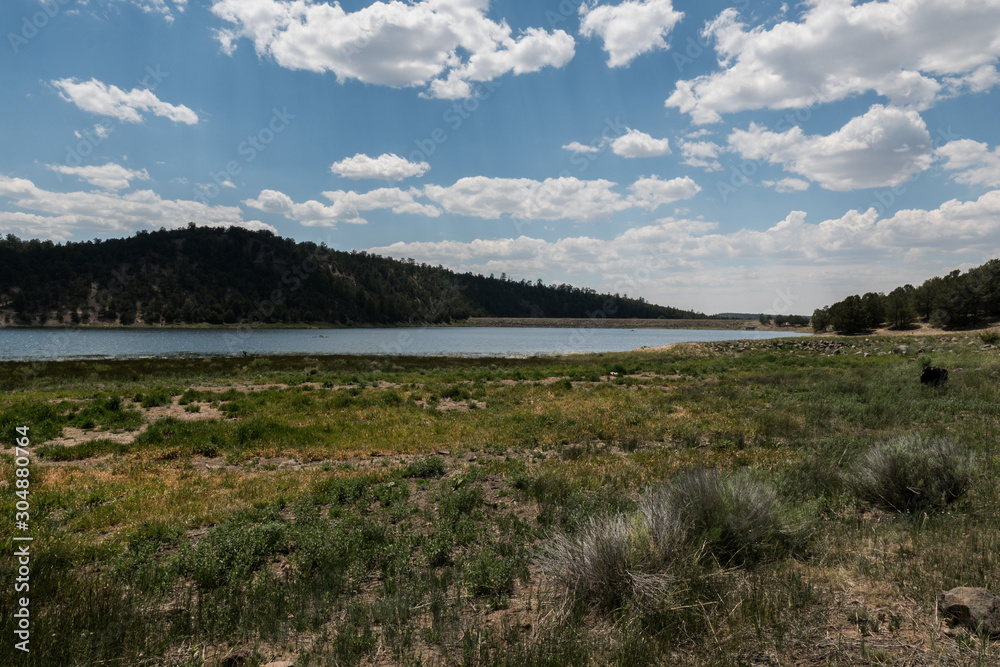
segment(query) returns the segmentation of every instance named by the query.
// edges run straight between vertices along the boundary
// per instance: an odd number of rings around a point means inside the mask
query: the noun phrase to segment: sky
[[[0,233],[59,242],[130,236],[136,232],[196,224],[268,229],[282,236],[489,275],[572,284],[703,312],[805,314],[855,293],[881,291],[983,263],[1000,250],[1000,0],[810,0],[803,2],[688,0],[341,0],[4,0],[0,10]]]

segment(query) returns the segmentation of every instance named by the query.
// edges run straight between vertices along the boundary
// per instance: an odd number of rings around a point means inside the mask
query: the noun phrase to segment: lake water
[[[33,361],[90,358],[123,358],[177,356],[224,356],[284,354],[330,354],[501,357],[624,351],[681,342],[712,341],[802,336],[807,334],[759,331],[654,329],[492,328],[468,327],[422,327],[416,328],[308,329],[202,330],[169,329],[161,330],[95,329],[0,329],[0,360]]]

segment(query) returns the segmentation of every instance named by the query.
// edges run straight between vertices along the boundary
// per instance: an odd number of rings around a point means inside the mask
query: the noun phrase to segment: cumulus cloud
[[[423,175],[430,169],[430,165],[426,162],[413,163],[394,154],[383,154],[376,158],[357,153],[354,157],[345,159],[331,166],[331,171],[341,176],[355,180],[364,179],[377,179],[397,181],[412,177],[418,177]]]
[[[551,178],[541,181],[525,179],[492,178],[479,176],[462,178],[453,185],[445,187],[428,184],[424,189],[425,195],[450,213],[490,219],[496,219],[505,214],[526,219],[539,220],[570,219],[585,222],[607,219],[614,213],[632,207],[626,200],[612,189],[616,183],[602,179],[586,181],[571,177]]]
[[[432,217],[440,216],[440,210],[433,206],[419,203],[414,198],[420,194],[415,188],[407,191],[396,188],[382,188],[363,193],[348,191],[329,191],[322,194],[333,203],[327,205],[315,200],[296,203],[287,195],[279,191],[266,189],[261,191],[257,198],[243,201],[244,205],[266,212],[282,215],[288,219],[297,221],[306,226],[317,226],[332,227],[339,223],[356,224],[366,224],[367,220],[361,216],[360,211],[387,209],[398,214],[416,214]]]
[[[563,145],[561,149],[577,153],[597,153],[601,151],[601,147],[599,146],[586,145],[576,141]]]
[[[714,142],[708,141],[681,141],[681,151],[684,159],[683,164],[704,169],[707,171],[717,171],[722,169],[721,165],[717,158],[723,152],[723,148]]]
[[[898,185],[928,168],[933,160],[933,148],[930,135],[922,118],[916,111],[874,105],[866,114],[852,119],[841,129],[829,135],[806,135],[799,126],[781,133],[769,131],[751,122],[748,130],[736,130],[729,136],[729,146],[746,159],[766,160],[818,183],[825,189],[839,191]]]
[[[627,196],[615,190],[616,183],[602,179],[586,181],[571,177],[551,178],[544,181],[476,176],[463,178],[449,186],[427,185],[420,189],[383,188],[362,193],[351,191],[329,191],[322,194],[333,203],[326,204],[313,200],[297,204],[287,195],[277,190],[262,190],[258,198],[243,201],[246,206],[271,213],[279,214],[308,226],[334,225],[338,223],[363,224],[367,222],[361,215],[361,211],[384,209],[400,214],[415,214],[438,218],[443,209],[450,214],[485,219],[498,219],[504,215],[527,220],[571,220],[577,222],[605,221],[617,212],[638,208],[653,211],[662,205],[693,197],[701,188],[688,176],[665,181],[653,176],[639,179],[627,188]]]
[[[766,180],[762,182],[763,186],[771,187],[780,193],[786,193],[807,190],[810,186],[809,182],[801,179],[791,178],[785,178],[778,180]]]
[[[988,90],[1000,82],[993,65],[1000,56],[996,27],[1000,22],[1000,2],[993,0],[954,2],[950,0],[892,0],[857,3],[852,0],[812,0],[799,22],[783,21],[767,29],[746,27],[736,9],[727,9],[706,25],[702,36],[714,42],[721,70],[689,80],[679,80],[665,105],[689,114],[695,123],[719,122],[720,114],[762,108],[801,108],[871,92],[884,96],[894,105],[923,109],[941,97],[963,89],[972,92]]]
[[[132,170],[114,163],[108,163],[102,166],[88,166],[72,167],[64,165],[46,165],[48,169],[58,173],[77,177],[97,187],[107,190],[115,191],[129,188],[131,180],[151,180],[146,169],[138,170]]]
[[[943,168],[947,170],[960,172],[953,176],[954,180],[970,185],[983,185],[993,187],[1000,187],[1000,147],[995,148],[991,152],[987,144],[966,139],[949,142],[936,151],[937,156],[945,160]]]
[[[108,0],[109,2],[114,1],[123,2],[137,6],[143,11],[147,13],[152,13],[161,15],[169,23],[173,23],[175,17],[172,9],[179,13],[183,13],[187,5],[187,0],[173,0],[172,4],[164,0]]]
[[[95,233],[110,234],[130,234],[140,229],[179,228],[194,220],[200,225],[276,230],[271,226],[255,220],[244,220],[239,207],[211,206],[191,200],[166,200],[150,190],[139,190],[124,194],[105,192],[54,192],[41,189],[29,180],[0,175],[0,200],[6,198],[21,211],[0,210],[0,227],[22,237],[41,238],[63,241]]]
[[[121,121],[131,123],[141,123],[144,119],[143,111],[167,118],[171,121],[191,125],[197,124],[199,119],[196,113],[184,105],[174,105],[161,101],[150,89],[136,88],[126,92],[116,86],[103,83],[94,78],[80,83],[72,77],[51,81],[52,85],[60,91],[60,96],[85,111],[115,118]]]
[[[507,73],[521,74],[564,65],[575,55],[575,41],[565,31],[528,28],[516,37],[505,21],[497,22],[487,18],[489,0],[423,0],[411,3],[375,2],[354,12],[344,10],[339,3],[316,2],[312,0],[215,0],[211,11],[230,26],[216,32],[224,52],[232,53],[241,37],[252,41],[258,55],[270,57],[283,68],[334,74],[339,81],[353,79],[367,83],[398,87],[424,87],[427,96],[449,99],[467,98],[473,94],[473,83],[491,81]]]
[[[1000,245],[1000,190],[992,191],[973,201],[949,201],[932,210],[904,210],[882,219],[875,208],[847,211],[843,216],[810,224],[805,213],[795,210],[763,231],[745,228],[719,234],[719,225],[711,221],[667,218],[602,239],[588,236],[567,237],[551,241],[528,237],[391,244],[370,250],[380,254],[416,259],[462,271],[542,277],[548,281],[571,279],[604,290],[641,294],[652,301],[710,312],[730,310],[767,310],[780,299],[784,304],[777,312],[811,313],[813,309],[842,298],[846,294],[894,287],[905,282],[919,283],[935,271],[925,257],[913,262],[914,253],[933,250],[941,256],[945,269],[968,255],[983,257]]]
[[[627,133],[611,141],[612,151],[617,155],[628,158],[655,157],[666,155],[671,153],[668,139],[656,139],[649,135],[638,130],[628,129]]]
[[[585,3],[580,6],[580,34],[585,37],[600,37],[608,54],[608,66],[613,67],[626,66],[639,55],[652,51],[668,49],[667,39],[673,29],[682,19],[684,14],[675,10],[672,5],[672,0],[627,0],[617,5],[589,5]]]
[[[629,200],[633,205],[653,211],[662,205],[693,198],[701,189],[690,177],[684,177],[663,181],[652,175],[652,177],[639,179],[628,188],[632,193]]]

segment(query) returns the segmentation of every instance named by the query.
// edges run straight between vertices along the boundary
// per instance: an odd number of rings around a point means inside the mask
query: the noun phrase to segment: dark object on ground
[[[942,614],[953,619],[975,633],[981,633],[995,637],[1000,637],[1000,596],[983,588],[960,587],[941,593],[938,598],[938,608]]]
[[[929,366],[924,368],[920,378],[921,384],[930,384],[934,386],[937,386],[946,382],[948,378],[948,373],[947,369],[937,367]]]

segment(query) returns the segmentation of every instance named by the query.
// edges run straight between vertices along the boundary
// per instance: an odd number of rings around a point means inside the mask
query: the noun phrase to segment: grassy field
[[[658,351],[517,360],[379,357],[287,357],[0,364],[0,539],[31,535],[30,594],[13,591],[19,567],[8,549],[0,560],[0,665],[261,665],[280,660],[309,665],[994,665],[1000,654],[990,639],[944,623],[934,608],[938,592],[962,585],[1000,589],[1000,456],[1000,356],[975,336],[962,333],[918,337],[818,338],[680,345]],[[15,529],[18,479],[12,446],[22,425],[31,438],[29,531]],[[30,596],[30,654],[15,650],[13,611],[24,594]],[[951,369],[947,385],[933,388],[918,382],[922,361]]]

